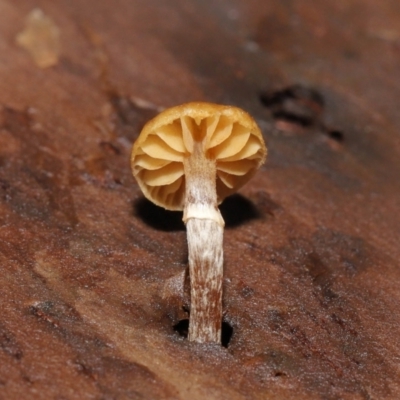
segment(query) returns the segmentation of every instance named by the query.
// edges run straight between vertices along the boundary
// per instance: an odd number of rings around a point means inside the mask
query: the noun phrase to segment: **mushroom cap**
[[[253,118],[249,114],[237,107],[201,102],[192,102],[166,109],[146,124],[140,134],[133,147],[131,158],[131,163],[133,174],[147,199],[158,205],[170,210],[183,210],[185,203],[185,175],[183,160],[192,154],[194,142],[200,142],[205,155],[208,159],[215,160],[216,166],[216,186],[218,203],[244,185],[254,174],[261,164],[265,161],[267,150],[261,132]]]

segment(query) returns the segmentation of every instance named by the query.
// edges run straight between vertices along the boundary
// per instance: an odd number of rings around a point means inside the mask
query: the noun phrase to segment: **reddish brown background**
[[[400,178],[400,3],[396,0],[309,1],[223,0],[108,0],[0,0],[0,399],[400,399]],[[185,301],[179,280],[188,262],[185,233],[180,214],[168,213],[145,202],[129,171],[130,148],[144,122],[156,112],[141,105],[138,98],[164,108],[194,99],[233,104],[247,109],[259,122],[269,147],[269,160],[253,180],[222,207],[226,222],[224,303],[225,319],[234,329],[228,348],[190,343],[172,329],[186,314],[180,309]],[[61,31],[62,56],[55,67],[40,70],[25,51],[15,44],[15,37],[23,28],[26,15],[37,6],[53,19]]]

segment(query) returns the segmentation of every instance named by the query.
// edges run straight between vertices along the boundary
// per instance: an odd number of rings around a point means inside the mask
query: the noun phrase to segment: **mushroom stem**
[[[223,229],[217,222],[210,220],[193,218],[187,221],[187,232],[189,251],[189,269],[191,289],[191,303],[189,327],[189,333],[188,337],[190,341],[202,342],[210,342],[221,343],[222,305],[223,256],[222,241],[223,243]]]
[[[216,183],[216,166],[215,161],[207,158],[203,151],[201,142],[194,142],[193,152],[184,162],[186,181],[184,220],[186,224],[189,256],[189,270],[191,290],[191,304],[189,326],[189,340],[199,342],[212,342],[221,343],[222,307],[223,254],[223,232],[224,222],[217,206]]]

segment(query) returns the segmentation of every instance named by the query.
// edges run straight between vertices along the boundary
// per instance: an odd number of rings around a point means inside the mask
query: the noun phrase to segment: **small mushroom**
[[[223,260],[223,235],[224,221],[218,208],[223,199],[234,192],[248,181],[265,160],[267,151],[260,131],[254,120],[244,111],[236,107],[198,102],[181,105],[165,110],[145,125],[133,147],[131,162],[133,173],[145,196],[154,203],[169,210],[183,210],[183,220],[186,224],[189,255],[189,271],[191,291],[191,302],[189,328],[189,341],[221,343]]]

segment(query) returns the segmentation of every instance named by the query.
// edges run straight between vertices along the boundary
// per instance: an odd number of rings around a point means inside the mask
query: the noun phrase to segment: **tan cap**
[[[233,193],[247,182],[265,160],[267,152],[261,132],[251,115],[236,107],[199,102],[193,102],[170,108],[162,112],[145,125],[133,147],[131,159],[133,174],[146,197],[152,202],[169,210],[183,210],[185,203],[185,179],[184,160],[192,154],[194,141],[200,142],[207,158],[216,162],[216,189],[219,203],[227,196]]]

